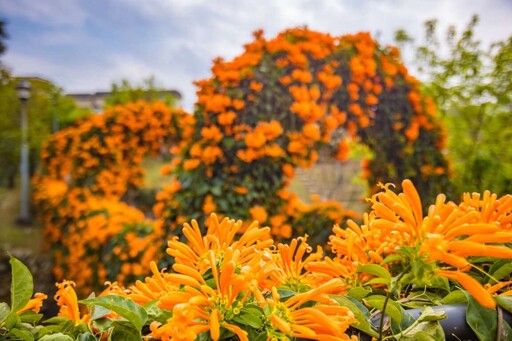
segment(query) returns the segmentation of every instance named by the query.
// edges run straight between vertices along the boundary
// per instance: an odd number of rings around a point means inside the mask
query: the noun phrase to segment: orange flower
[[[261,91],[263,87],[263,83],[258,82],[254,81],[251,81],[250,85],[250,89],[256,92],[260,92]]]
[[[49,297],[48,296],[42,293],[35,293],[34,298],[29,300],[25,306],[17,311],[16,314],[20,314],[23,312],[30,310],[34,311],[35,313],[39,313],[40,309],[41,308],[43,304],[43,300],[47,299]]]
[[[222,149],[219,148],[221,147],[215,146],[206,146],[202,154],[202,160],[206,165],[210,165],[214,163],[217,159],[219,159],[224,156]]]
[[[201,160],[199,159],[188,159],[183,162],[183,168],[188,171],[195,169],[201,164]]]
[[[368,94],[365,101],[368,106],[374,106],[378,104],[379,102],[378,98],[374,95],[372,94]]]
[[[338,148],[336,156],[336,160],[340,161],[344,161],[347,160],[349,154],[350,148],[350,146],[347,140],[345,139],[344,139],[338,144]]]
[[[60,308],[58,315],[59,316],[65,317],[75,322],[76,325],[83,321],[87,321],[89,317],[87,314],[81,317],[79,312],[78,301],[76,293],[74,289],[75,283],[71,281],[66,281],[66,280],[60,283],[55,283],[58,289],[54,297],[57,304]]]
[[[292,78],[293,78],[298,81],[304,83],[311,83],[312,81],[312,76],[310,72],[305,70],[295,69],[292,73]]]
[[[259,153],[257,153],[254,149],[250,148],[249,149],[243,150],[239,150],[236,155],[237,155],[238,158],[245,162],[250,163],[260,157]]]
[[[210,140],[216,142],[220,141],[223,137],[223,136],[221,132],[217,126],[212,126],[208,127],[203,127],[201,130],[201,136],[206,140]]]
[[[294,177],[295,173],[295,169],[292,164],[286,163],[282,165],[282,169],[283,173],[288,179],[292,179]]]
[[[231,111],[226,111],[228,112],[221,112],[223,113],[219,114],[218,119],[219,124],[224,125],[231,125],[235,120],[237,116],[235,112]]]
[[[349,111],[355,115],[357,116],[361,116],[363,113],[362,109],[359,104],[354,103],[349,105]]]
[[[307,236],[290,240],[289,244],[278,243],[277,247],[277,251],[274,256],[274,261],[278,268],[278,270],[270,274],[276,286],[284,285],[297,292],[302,292],[308,290],[314,286],[314,274],[306,270],[307,264],[319,260],[324,257],[322,247],[318,247],[316,252],[312,253],[312,248],[307,244]],[[340,286],[340,290],[344,289]]]
[[[205,198],[203,204],[202,209],[205,214],[209,214],[213,213],[216,209],[216,206],[213,200],[213,198],[211,194],[208,194]]]
[[[436,272],[438,275],[455,281],[462,285],[473,297],[479,304],[486,308],[491,309],[495,309],[496,303],[490,294],[478,281],[469,275],[463,272],[459,271],[437,270]]]
[[[249,210],[253,220],[257,221],[260,223],[262,223],[266,221],[268,217],[268,215],[265,209],[266,208],[264,208],[260,206],[256,206],[249,209]]]
[[[246,135],[244,140],[246,144],[249,148],[254,148],[256,149],[261,147],[266,143],[266,139],[265,134],[261,131],[257,130],[252,132],[251,132]]]
[[[267,304],[273,309],[270,318],[273,327],[277,329],[276,333],[283,333],[282,340],[286,337],[314,339],[321,340],[352,340],[345,333],[351,323],[356,321],[353,314],[348,308],[341,306],[327,296],[326,294],[334,291],[343,286],[342,280],[337,279],[333,279],[311,290],[292,296],[282,303],[280,297],[275,287],[272,288],[272,297],[266,300]],[[300,307],[305,303],[309,301],[319,302],[311,307]]]
[[[316,141],[320,139],[320,129],[318,125],[314,123],[310,123],[303,126],[302,131],[305,137],[314,141]]]
[[[236,186],[235,188],[234,186],[234,191],[240,194],[247,194],[248,192],[248,191],[247,187],[241,186]]]

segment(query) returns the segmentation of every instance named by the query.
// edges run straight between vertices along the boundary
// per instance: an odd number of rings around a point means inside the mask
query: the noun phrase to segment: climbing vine
[[[245,46],[245,52],[230,61],[214,60],[211,78],[197,82],[198,96],[193,115],[158,104],[134,103],[109,109],[102,115],[93,116],[57,133],[45,144],[42,154],[42,172],[36,179],[35,199],[46,227],[46,236],[55,251],[55,274],[60,278],[67,273],[82,288],[101,284],[106,280],[131,281],[145,274],[141,265],[158,258],[157,249],[165,247],[166,239],[183,237],[181,227],[184,222],[197,219],[202,227],[214,211],[220,219],[227,216],[268,225],[276,242],[309,233],[311,244],[324,243],[333,225],[358,216],[360,212],[345,211],[341,203],[325,198],[314,198],[313,203],[305,203],[289,188],[297,167],[311,167],[320,157],[346,161],[352,142],[367,145],[373,156],[363,162],[363,175],[374,190],[378,182],[401,183],[401,179],[410,178],[427,203],[448,187],[449,164],[442,154],[445,141],[444,132],[436,116],[436,108],[430,98],[422,96],[419,82],[407,72],[395,47],[380,47],[367,33],[337,37],[300,28],[287,30],[272,39],[265,39],[261,30],[255,33],[255,40]],[[142,161],[145,155],[157,153],[170,150],[171,162],[161,170],[170,177],[157,196],[152,211],[144,213],[131,205],[131,196],[143,183]]]

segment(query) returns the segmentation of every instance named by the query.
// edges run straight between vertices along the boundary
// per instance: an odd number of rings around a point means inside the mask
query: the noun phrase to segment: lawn
[[[20,200],[20,194],[18,188],[11,190],[0,188],[0,252],[10,251],[18,249],[25,249],[37,252],[42,250],[43,240],[42,226],[34,220],[31,225],[25,226],[19,226],[16,224],[16,220],[19,214]]]

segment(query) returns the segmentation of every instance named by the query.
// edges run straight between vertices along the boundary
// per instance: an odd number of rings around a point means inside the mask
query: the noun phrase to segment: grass
[[[162,166],[170,162],[157,157],[155,158],[151,158],[147,157],[144,161],[143,165],[142,165],[145,170],[144,183],[144,187],[147,188],[156,189],[161,188],[163,184],[170,182],[170,176],[166,175],[165,176],[160,173],[160,170]]]
[[[37,252],[42,250],[43,244],[43,235],[41,225],[34,221],[30,225],[24,226],[18,226],[16,222],[20,209],[20,193],[18,187],[12,190],[8,190],[4,188],[0,188],[0,252],[9,251],[15,249],[25,249]]]

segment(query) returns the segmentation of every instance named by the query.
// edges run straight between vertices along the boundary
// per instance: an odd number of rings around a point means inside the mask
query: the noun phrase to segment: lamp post
[[[16,86],[17,94],[21,104],[21,135],[22,141],[21,150],[20,171],[21,193],[21,202],[20,215],[17,221],[21,225],[27,224],[31,222],[29,196],[29,158],[28,135],[28,126],[27,103],[30,96],[31,88],[29,80],[20,80]]]

